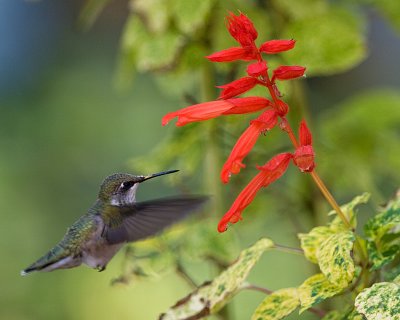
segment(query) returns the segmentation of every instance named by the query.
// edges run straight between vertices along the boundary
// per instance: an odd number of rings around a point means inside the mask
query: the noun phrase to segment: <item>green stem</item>
[[[274,246],[273,248],[279,251],[304,256],[304,252],[303,250],[298,248],[294,248],[282,245],[274,244]]]

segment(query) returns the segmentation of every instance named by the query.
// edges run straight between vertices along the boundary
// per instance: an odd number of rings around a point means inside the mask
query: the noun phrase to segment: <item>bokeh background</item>
[[[168,167],[160,158],[160,142],[181,128],[161,127],[160,120],[165,113],[189,104],[186,94],[200,100],[196,93],[201,90],[193,73],[193,92],[161,85],[156,71],[137,71],[133,82],[120,83],[122,75],[133,73],[134,65],[128,68],[121,60],[121,39],[129,13],[127,1],[115,1],[108,4],[90,27],[78,21],[85,3],[78,1],[35,1],[1,0],[0,5],[0,215],[1,219],[0,248],[1,259],[0,288],[0,318],[9,320],[36,319],[154,319],[190,291],[190,287],[173,272],[149,281],[135,279],[124,285],[111,286],[110,282],[123,272],[126,262],[122,251],[110,264],[105,272],[98,273],[85,267],[64,271],[20,277],[19,272],[57,242],[72,223],[93,203],[102,179],[109,174],[120,171],[150,173],[156,170],[179,168],[180,158],[186,159],[188,150],[173,150],[176,159],[168,163],[179,167]],[[399,11],[389,5],[385,8],[351,1],[347,15],[364,15],[361,30],[365,52],[337,72],[317,72],[287,91],[294,110],[298,105],[297,117],[307,116],[314,130],[319,171],[341,203],[365,191],[372,192],[372,203],[363,209],[366,217],[394,193],[399,184],[400,64]],[[306,210],[324,211],[328,209],[306,176],[290,169],[285,178],[269,191],[265,190],[253,206],[254,216],[247,212],[244,222],[231,229],[236,235],[235,246],[240,250],[264,235],[286,245],[299,246],[295,235],[325,218],[302,213]],[[302,258],[272,252],[265,255],[250,275],[250,281],[272,289],[300,284],[315,269]],[[138,198],[144,199],[183,192],[204,193],[209,182],[218,181],[218,170],[207,170],[205,154],[199,153],[194,164],[181,163],[189,171],[182,173],[183,181],[157,180],[142,186]],[[243,292],[234,298],[231,308],[231,319],[247,319],[264,296],[260,292]],[[216,207],[222,212],[210,212],[216,218],[221,217],[237,193],[256,171],[251,169],[219,193],[226,196]],[[200,283],[215,276],[217,270],[200,262],[187,265],[189,272]],[[235,134],[223,136],[228,149],[221,151],[223,160],[243,127],[234,128],[240,121],[239,117],[224,124]],[[238,1],[242,10],[251,17],[259,4],[266,12],[273,1]],[[218,5],[220,11],[235,10],[234,1],[225,7],[222,0]],[[269,153],[251,159],[259,164],[268,159]],[[315,319],[313,315],[305,313],[300,319]],[[204,134],[204,127],[197,127],[197,136]],[[339,43],[344,35],[339,32],[334,35]],[[280,141],[278,135],[272,135],[271,140]],[[305,102],[308,108],[300,107],[299,101]],[[267,143],[255,149],[269,148]],[[213,22],[223,26],[223,19]],[[226,238],[227,246],[232,245],[230,238]]]

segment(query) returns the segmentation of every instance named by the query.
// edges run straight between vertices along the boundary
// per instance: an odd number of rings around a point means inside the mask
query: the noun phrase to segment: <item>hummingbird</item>
[[[109,176],[102,182],[98,196],[93,206],[68,229],[62,240],[47,253],[21,272],[21,276],[36,271],[41,271],[45,272],[76,267],[83,263],[99,271],[104,271],[108,263],[125,243],[136,241],[155,235],[167,227],[181,219],[204,204],[208,197],[204,196],[187,196],[164,198],[136,203],[136,192],[140,183],[156,177],[176,172],[180,170],[171,170],[148,175],[134,175],[126,173],[117,173]]]

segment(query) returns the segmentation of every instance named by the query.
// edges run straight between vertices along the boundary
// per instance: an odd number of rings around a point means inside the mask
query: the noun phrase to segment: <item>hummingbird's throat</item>
[[[111,205],[116,206],[121,206],[134,204],[136,200],[136,192],[139,185],[139,183],[135,183],[133,186],[124,192],[119,192],[115,194],[113,194],[110,201]]]

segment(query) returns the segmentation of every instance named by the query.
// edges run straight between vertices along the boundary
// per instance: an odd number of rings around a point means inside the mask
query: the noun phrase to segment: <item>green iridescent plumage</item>
[[[161,175],[172,173],[178,170],[173,170],[146,176],[138,176],[122,173],[114,174],[106,178],[101,185],[97,200],[87,213],[78,219],[67,231],[63,239],[45,255],[21,272],[22,276],[34,271],[50,271],[59,269],[76,267],[83,263],[100,271],[104,270],[107,264],[120,248],[127,242],[143,239],[154,235],[185,216],[203,204],[207,198],[202,196],[190,196],[160,199],[144,202],[136,202],[136,193],[138,185],[142,182]]]

